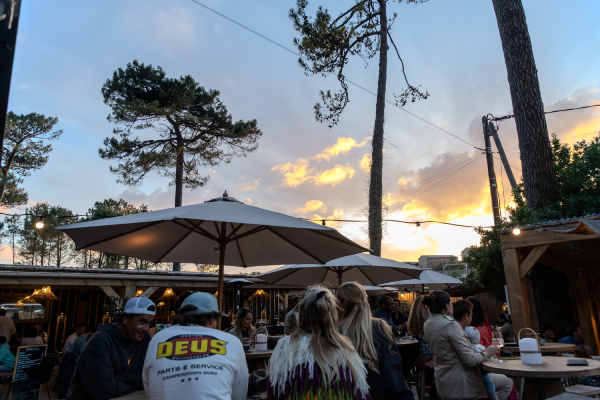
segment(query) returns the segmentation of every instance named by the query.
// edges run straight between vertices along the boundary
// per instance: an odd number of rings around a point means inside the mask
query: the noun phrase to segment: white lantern
[[[528,365],[538,365],[543,364],[541,349],[536,334],[536,339],[528,338],[520,339],[521,332],[525,329],[531,330],[535,334],[533,330],[529,328],[524,328],[519,331],[518,338],[518,343],[521,356],[521,360],[523,364]]]
[[[263,334],[259,334],[256,336],[255,349],[258,351],[266,351],[267,349],[267,336]]]

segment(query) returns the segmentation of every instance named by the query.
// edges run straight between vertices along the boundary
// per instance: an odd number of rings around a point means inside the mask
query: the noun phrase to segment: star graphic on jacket
[[[181,382],[184,382],[184,379],[182,379]]]
[[[199,378],[197,377],[195,379],[197,382]]]
[[[191,381],[191,378],[188,378],[188,381]]]

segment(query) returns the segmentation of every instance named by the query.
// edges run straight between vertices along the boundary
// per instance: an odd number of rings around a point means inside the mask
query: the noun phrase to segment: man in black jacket
[[[118,324],[104,324],[99,327],[97,332],[91,337],[79,357],[67,396],[67,400],[81,400],[85,399],[104,400],[126,395],[136,390],[143,390],[142,372],[145,357],[150,339],[147,333],[150,325],[154,318],[156,308],[153,302],[143,297],[137,297],[128,301],[124,310],[122,322]]]

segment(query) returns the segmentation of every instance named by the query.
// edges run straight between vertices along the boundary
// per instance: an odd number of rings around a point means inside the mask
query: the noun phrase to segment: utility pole
[[[488,120],[485,115],[482,119],[482,123],[485,146],[486,157],[487,161],[488,173],[492,203],[494,220],[494,225],[501,220],[499,203],[496,178],[494,170],[493,155],[488,130]]]
[[[499,153],[507,175],[508,179],[513,190],[517,189],[517,183],[513,174],[512,169],[507,159],[506,155],[504,151],[495,127],[492,121],[488,121],[488,127],[489,131],[493,137],[497,148],[498,153]],[[516,193],[516,195],[522,202],[522,198],[520,194]]]

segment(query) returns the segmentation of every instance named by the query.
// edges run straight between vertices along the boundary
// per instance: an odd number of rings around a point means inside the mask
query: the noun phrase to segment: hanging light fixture
[[[43,289],[36,290],[30,297],[37,301],[44,300],[57,300],[59,299],[52,291],[50,286],[45,286],[41,288]]]
[[[156,301],[160,301],[170,299],[176,297],[176,295],[173,291],[172,288],[168,288],[164,291],[163,295]]]
[[[31,298],[31,296],[28,296],[19,302],[22,302],[26,304],[35,304],[38,302]]]
[[[515,235],[519,235],[521,232],[521,230],[517,227],[515,227],[512,232]]]
[[[36,223],[35,222],[35,227],[38,229],[42,229],[44,226],[44,217],[39,217]]]
[[[140,296],[144,293],[144,291],[140,289],[139,291],[138,289],[135,295],[135,297],[139,297]]]
[[[262,290],[263,289],[258,289],[255,293],[250,296],[249,299],[258,298],[270,298],[271,296],[267,293]]]
[[[165,305],[165,303],[163,302],[159,302],[157,305],[158,308],[164,307]]]

